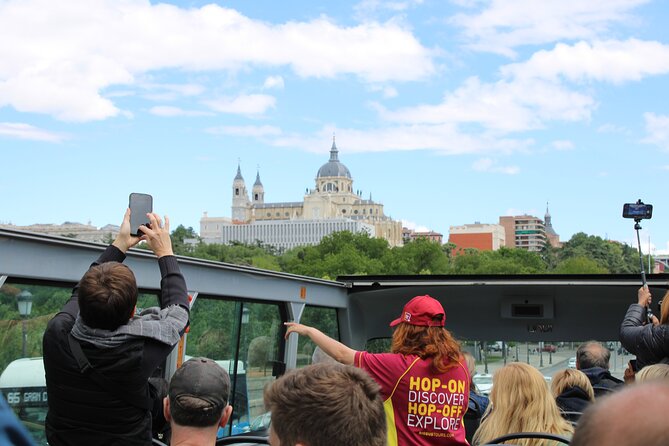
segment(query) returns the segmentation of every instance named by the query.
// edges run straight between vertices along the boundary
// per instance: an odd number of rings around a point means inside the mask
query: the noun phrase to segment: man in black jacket
[[[595,392],[596,397],[609,393],[620,388],[624,383],[610,374],[609,369],[610,351],[598,341],[587,341],[578,347],[576,355],[576,368],[581,371],[587,376],[591,383]]]
[[[91,266],[74,289],[71,298],[57,315],[49,322],[43,338],[43,350],[49,406],[45,427],[48,442],[51,446],[92,444],[99,445],[151,445],[151,398],[148,379],[169,354],[187,326],[189,309],[186,285],[173,252],[169,232],[169,221],[166,216],[164,228],[158,214],[148,214],[151,227],[141,226],[142,237],[130,235],[130,210],[127,210],[117,238]],[[141,241],[145,241],[157,257],[161,275],[160,307],[147,308],[138,316],[134,315],[138,292],[134,274],[122,262],[128,249]]]

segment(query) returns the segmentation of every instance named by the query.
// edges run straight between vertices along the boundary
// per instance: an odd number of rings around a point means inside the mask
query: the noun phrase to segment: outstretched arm
[[[287,322],[283,324],[288,328],[285,336],[286,340],[292,332],[300,335],[307,336],[327,354],[339,362],[345,364],[350,365],[354,365],[355,355],[356,351],[336,340],[329,337],[316,328],[293,322]]]

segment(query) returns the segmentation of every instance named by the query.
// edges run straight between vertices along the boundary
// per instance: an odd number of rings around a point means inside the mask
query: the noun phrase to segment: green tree
[[[191,226],[187,228],[180,224],[177,228],[172,231],[171,237],[174,253],[178,255],[188,255],[193,252],[194,248],[192,244],[186,242],[186,240],[196,240],[197,244],[201,244],[201,239]]]
[[[559,262],[576,257],[583,257],[592,259],[609,272],[614,274],[621,273],[632,273],[639,272],[639,268],[638,253],[635,260],[634,254],[635,250],[627,245],[613,241],[605,240],[598,236],[589,236],[582,232],[576,234],[567,242],[563,245],[558,254]]]
[[[558,274],[605,274],[609,271],[594,260],[583,256],[579,256],[577,257],[572,257],[563,261],[556,266],[552,272]]]

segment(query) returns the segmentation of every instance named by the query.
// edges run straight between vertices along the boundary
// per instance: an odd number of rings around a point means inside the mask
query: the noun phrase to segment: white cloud
[[[194,110],[185,110],[181,108],[173,106],[153,106],[149,111],[151,114],[159,116],[168,117],[184,117],[205,116],[209,116],[214,114],[209,112]]]
[[[496,162],[489,158],[483,158],[476,161],[472,164],[472,168],[476,171],[481,172],[500,173],[510,175],[514,175],[519,173],[520,169],[516,166],[502,166],[496,165]]]
[[[143,83],[139,87],[149,92],[143,96],[151,100],[162,101],[170,101],[178,99],[182,97],[188,97],[199,96],[205,91],[205,87],[203,85],[190,83],[182,84],[169,84],[147,83]]]
[[[276,25],[246,17],[234,10],[213,4],[197,8],[182,8],[164,3],[152,4],[145,0],[102,0],[55,2],[48,0],[9,0],[0,2],[0,41],[12,43],[0,46],[0,107],[9,106],[23,112],[46,113],[63,120],[80,121],[99,120],[119,115],[122,111],[101,92],[110,87],[135,85],[138,78],[158,70],[174,69],[184,72],[227,71],[233,74],[249,67],[288,67],[302,77],[331,78],[343,75],[354,75],[364,82],[406,81],[423,78],[435,72],[432,50],[425,48],[407,28],[395,22],[381,23],[376,22],[347,27],[338,25],[323,17],[304,22],[293,21]]]
[[[572,141],[566,140],[555,140],[550,144],[554,147],[553,148],[559,151],[565,151],[572,150],[574,149],[574,145]]]
[[[504,76],[525,79],[537,78],[555,80],[562,77],[572,81],[585,81],[589,80],[609,82],[617,84],[629,81],[638,81],[647,76],[665,74],[669,73],[669,46],[655,41],[644,41],[636,39],[629,39],[624,41],[610,40],[611,41],[579,42],[573,45],[559,43],[551,50],[538,51],[527,61],[502,67],[501,71]]]
[[[0,122],[0,136],[25,140],[29,140],[38,141],[58,143],[66,139],[65,135],[56,133],[41,129],[29,124],[10,122]]]
[[[412,221],[402,219],[401,222],[402,222],[402,226],[407,228],[416,232],[428,232],[431,230],[425,226],[424,226]]]
[[[656,145],[665,150],[669,150],[669,115],[658,115],[654,113],[644,113],[645,127],[647,135],[642,141],[642,142]]]
[[[284,87],[284,80],[282,76],[268,76],[265,80],[263,86],[264,89],[283,89]]]
[[[612,25],[621,23],[629,25],[635,23],[630,11],[650,0],[563,0],[557,1],[492,0],[482,3],[482,9],[475,12],[457,14],[450,19],[451,23],[462,28],[469,46],[475,50],[492,52],[508,56],[515,56],[514,48],[525,45],[537,45],[566,40],[592,40],[606,34]]]
[[[433,124],[443,123],[458,124],[478,124],[487,129],[505,132],[514,132],[541,128],[546,120],[581,121],[588,121],[595,104],[589,96],[570,90],[556,83],[537,80],[519,82],[514,80],[503,80],[493,83],[482,83],[477,77],[471,77],[464,84],[453,92],[447,92],[441,103],[436,105],[421,105],[393,111],[378,108],[382,118],[392,122],[398,122],[410,124],[426,123]]]
[[[247,115],[259,115],[264,113],[269,109],[275,107],[276,99],[272,96],[261,94],[252,94],[248,95],[240,95],[236,97],[223,97],[202,102],[216,112]]]
[[[624,133],[628,133],[628,131],[625,127],[617,125],[611,123],[607,123],[602,125],[597,128],[597,132],[602,133],[620,133],[620,134]]]
[[[278,136],[282,134],[282,132],[280,128],[273,126],[266,125],[264,126],[225,126],[213,127],[206,129],[207,132],[212,134],[242,136],[254,137],[261,138],[271,136]]]
[[[530,139],[522,139],[506,138],[491,134],[479,133],[472,135],[462,133],[453,125],[400,125],[362,130],[353,128],[339,128],[332,126],[325,126],[313,135],[283,134],[268,141],[273,145],[281,147],[298,148],[309,152],[322,153],[327,153],[331,147],[322,141],[329,141],[334,131],[346,137],[340,142],[345,145],[347,153],[429,150],[437,152],[442,155],[477,154],[491,153],[500,154],[508,154],[525,151],[535,143]]]

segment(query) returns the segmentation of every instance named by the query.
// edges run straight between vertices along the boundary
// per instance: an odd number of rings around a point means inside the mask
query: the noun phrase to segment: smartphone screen
[[[131,227],[131,235],[142,235],[140,230],[138,229],[141,224],[149,226],[149,221],[146,214],[152,212],[152,196],[147,194],[137,193],[131,193],[129,197],[129,207],[131,211],[130,221]]]

